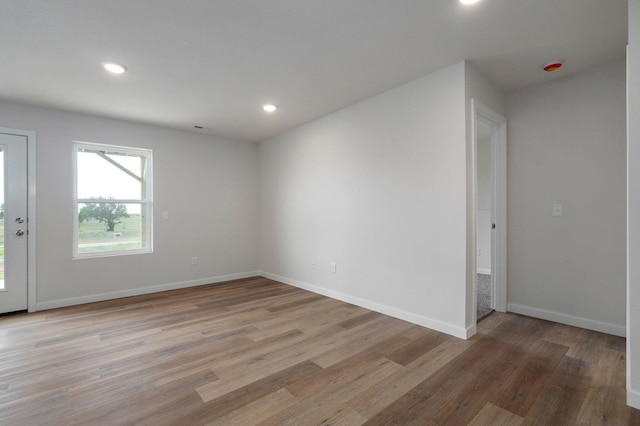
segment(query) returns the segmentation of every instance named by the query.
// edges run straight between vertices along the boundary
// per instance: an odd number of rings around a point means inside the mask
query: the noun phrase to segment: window
[[[73,258],[121,255],[127,254],[148,253],[152,251],[152,154],[151,150],[75,142],[74,146],[75,180],[74,203],[74,243]]]

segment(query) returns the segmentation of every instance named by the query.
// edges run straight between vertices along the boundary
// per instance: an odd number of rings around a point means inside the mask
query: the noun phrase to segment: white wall
[[[234,141],[164,128],[150,126],[4,102],[0,102],[0,126],[37,131],[37,305],[40,309],[209,282],[254,274],[257,269],[257,193],[258,149],[255,143]],[[153,149],[154,185],[154,254],[72,260],[72,229],[73,205],[72,144],[76,140]],[[161,211],[169,211],[169,220],[161,220]],[[191,266],[190,256],[198,256],[198,265]]]
[[[262,215],[260,230],[260,266],[262,271],[278,279],[397,316],[455,335],[465,336],[465,238],[466,196],[464,64],[460,63],[332,114],[260,144],[260,207]],[[337,262],[337,273],[331,274],[330,262]],[[312,260],[316,261],[318,267],[312,268]]]
[[[460,63],[352,106],[260,144],[260,268],[268,276],[462,337],[469,335],[470,322],[465,307],[467,296],[467,196],[467,113],[465,91],[466,64]],[[337,263],[337,273],[331,273],[331,262]]]
[[[553,80],[545,84],[513,92],[508,95],[509,253],[508,271],[509,293],[508,310],[606,332],[623,335],[625,330],[625,157],[625,62],[619,62],[572,76]],[[552,217],[552,203],[563,203],[563,217]]]
[[[640,62],[640,0],[629,0],[629,45],[627,54],[628,68],[627,93],[628,97],[628,144],[627,148],[628,174],[627,178],[628,192],[628,271],[627,294],[627,402],[636,408],[640,409],[640,120]]]

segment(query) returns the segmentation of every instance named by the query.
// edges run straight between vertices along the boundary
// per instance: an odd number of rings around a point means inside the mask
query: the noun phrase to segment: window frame
[[[73,173],[73,238],[72,259],[82,259],[132,255],[153,253],[153,158],[151,149],[78,141],[73,141],[72,157]],[[132,203],[141,205],[141,212],[144,205],[145,219],[142,224],[145,230],[146,244],[142,248],[84,253],[79,253],[79,205],[94,202],[96,200],[78,198],[78,154],[84,149],[138,155],[146,158],[146,170],[144,182],[146,198],[142,199],[111,199],[107,202],[118,203]]]

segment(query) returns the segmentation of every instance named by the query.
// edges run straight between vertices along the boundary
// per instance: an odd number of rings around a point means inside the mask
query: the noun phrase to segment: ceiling
[[[624,58],[627,39],[627,0],[483,0],[474,6],[464,6],[455,0],[0,0],[0,99],[183,129],[249,141],[260,141],[465,59],[505,91],[529,86]],[[101,66],[109,60],[127,65],[128,72],[117,77],[108,73]],[[547,61],[563,59],[566,66],[550,75],[540,70]],[[265,113],[261,107],[267,102],[279,106],[275,113]]]

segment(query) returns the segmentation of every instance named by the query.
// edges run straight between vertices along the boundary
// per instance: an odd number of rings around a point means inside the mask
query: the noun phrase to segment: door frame
[[[472,99],[473,177],[472,175],[473,195],[472,224],[473,230],[474,254],[477,248],[477,142],[478,120],[488,121],[492,127],[491,149],[492,163],[492,221],[496,226],[491,235],[491,244],[492,294],[491,307],[500,312],[506,312],[507,306],[507,120],[502,116],[476,100]],[[477,278],[473,279],[474,325],[477,320],[476,304],[477,300]],[[477,277],[477,255],[472,258],[473,277]]]
[[[36,229],[36,132],[32,131],[10,128],[0,127],[0,133],[9,134],[26,137],[27,141],[27,213],[28,220],[27,249],[27,297],[28,311],[33,313],[36,309]]]

